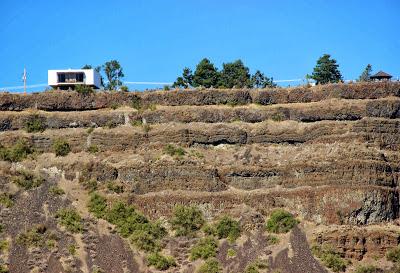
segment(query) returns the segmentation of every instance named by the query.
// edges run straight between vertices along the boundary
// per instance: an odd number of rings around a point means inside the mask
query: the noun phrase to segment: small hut
[[[379,71],[379,72],[369,77],[373,81],[390,81],[390,80],[392,77],[393,76],[387,73],[382,71]]]

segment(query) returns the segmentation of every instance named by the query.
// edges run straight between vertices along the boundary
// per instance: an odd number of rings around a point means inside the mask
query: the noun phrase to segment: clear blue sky
[[[0,0],[0,87],[21,85],[21,74],[25,65],[28,71],[28,84],[47,83],[47,69],[79,68],[85,64],[99,65],[110,59],[118,59],[125,70],[125,81],[174,81],[185,66],[193,67],[204,57],[208,57],[219,67],[225,62],[242,59],[253,73],[257,68],[277,80],[303,78],[305,74],[311,73],[318,57],[325,53],[331,54],[338,62],[345,79],[355,79],[367,64],[371,63],[374,71],[383,70],[400,77],[400,0],[313,0],[294,1],[230,0],[174,0],[90,1]],[[144,88],[149,86],[130,86],[134,88]]]

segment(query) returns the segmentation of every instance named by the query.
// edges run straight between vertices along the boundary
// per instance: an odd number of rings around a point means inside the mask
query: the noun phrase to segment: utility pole
[[[26,80],[27,78],[26,69],[24,66],[24,71],[22,79],[23,79],[24,85],[24,95],[26,95]]]

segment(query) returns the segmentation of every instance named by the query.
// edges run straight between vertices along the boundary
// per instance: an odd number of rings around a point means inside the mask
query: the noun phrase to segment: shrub
[[[11,162],[17,162],[21,161],[34,152],[32,148],[30,146],[27,141],[23,140],[18,140],[15,145],[12,146],[8,148],[3,147],[0,143],[0,159]]]
[[[129,90],[130,89],[126,86],[124,85],[120,87],[120,91],[124,92],[128,92]]]
[[[37,132],[43,132],[45,129],[45,125],[39,115],[34,115],[28,118],[28,119],[25,123],[25,129],[28,133]]]
[[[137,225],[135,230],[134,230],[129,238],[131,243],[140,250],[147,252],[156,252],[161,249],[161,245],[160,241],[166,234],[166,230],[157,223],[146,223],[144,224]]]
[[[47,230],[46,226],[42,225],[37,225],[37,226],[28,231],[24,233],[19,234],[16,238],[16,242],[27,247],[40,247],[44,245],[45,239],[45,234]]]
[[[167,144],[164,149],[164,153],[169,155],[172,156],[182,156],[186,153],[184,149],[180,147],[175,147],[175,146],[171,144]]]
[[[97,190],[98,186],[98,184],[96,180],[95,179],[92,179],[88,180],[81,180],[80,183],[83,187],[84,189],[90,191],[88,192],[92,192],[96,190]]]
[[[366,265],[368,266],[362,266],[358,267],[355,271],[355,273],[379,273],[384,272],[381,269],[375,266],[371,265]]]
[[[0,264],[0,273],[9,273],[9,270],[7,266],[5,265]]]
[[[0,240],[0,254],[8,251],[9,247],[9,242],[6,240]]]
[[[213,225],[207,224],[202,228],[204,229],[202,229],[205,234],[209,236],[217,236],[217,232],[215,226]]]
[[[61,195],[65,194],[65,191],[61,188],[57,186],[52,186],[49,188],[49,192],[54,195]]]
[[[58,139],[53,142],[53,149],[57,157],[58,156],[64,156],[68,155],[71,150],[69,143],[65,140],[61,139]]]
[[[95,128],[94,127],[90,127],[87,129],[87,133],[90,134],[94,131]]]
[[[91,194],[90,199],[88,203],[89,212],[93,213],[97,218],[102,218],[105,216],[107,208],[107,199],[104,197],[96,193],[92,193],[94,194]]]
[[[260,269],[261,270],[264,270],[269,268],[269,266],[268,261],[259,259],[257,259],[250,264],[246,266],[244,273],[258,273]]]
[[[268,234],[267,239],[268,244],[273,245],[278,244],[280,240],[279,239],[279,238],[273,235],[269,235]]]
[[[134,98],[133,96],[131,103],[131,107],[138,110],[141,110],[142,106],[141,98],[137,96],[135,96]]]
[[[387,252],[386,255],[387,260],[392,262],[395,263],[400,263],[400,246],[397,247],[392,249]]]
[[[218,273],[222,271],[222,270],[217,259],[213,258],[210,258],[212,259],[208,259],[204,264],[202,264],[197,272],[198,273]]]
[[[170,268],[171,267],[176,266],[176,263],[173,257],[169,256],[164,256],[157,252],[155,253],[153,253],[147,256],[147,262],[148,266],[153,266],[158,270],[166,270]]]
[[[278,122],[282,121],[286,118],[285,117],[282,113],[276,113],[272,115],[271,118],[273,121]]]
[[[173,218],[171,219],[171,223],[172,227],[175,231],[177,236],[186,236],[193,233],[200,229],[203,225],[205,221],[202,213],[197,207],[193,206],[185,206],[179,205],[174,208],[173,214]]]
[[[340,254],[335,251],[332,247],[328,245],[324,245],[320,246],[316,245],[312,247],[312,253],[321,260],[324,265],[329,268],[334,272],[343,272],[346,270],[347,264],[345,260],[341,258]]]
[[[190,259],[193,260],[199,259],[199,258],[203,259],[207,259],[211,257],[215,257],[217,252],[218,244],[218,242],[214,238],[209,236],[201,239],[192,247]]]
[[[105,127],[109,129],[115,128],[119,125],[118,124],[116,121],[110,120],[106,122]]]
[[[245,269],[244,273],[259,273],[259,271],[256,265],[254,264],[249,264],[251,265],[247,265]]]
[[[113,205],[111,209],[106,212],[105,218],[111,223],[117,226],[117,231],[124,237],[128,237],[136,230],[142,225],[149,222],[147,218],[141,214],[135,211],[135,209],[131,206],[129,206],[121,202],[118,202]]]
[[[2,193],[0,196],[0,205],[1,203],[4,207],[8,208],[12,207],[14,203],[12,199],[14,197],[10,194],[6,193]]]
[[[231,248],[227,250],[227,256],[230,257],[235,257],[237,254],[235,250]]]
[[[119,193],[117,194],[122,193],[124,192],[124,189],[123,185],[119,185],[112,181],[107,183],[107,189],[112,192]]]
[[[112,104],[111,102],[110,108],[114,110],[117,110],[115,109],[119,108],[119,104],[118,104],[114,102]]]
[[[216,234],[220,239],[223,238],[229,238],[230,241],[235,241],[240,235],[240,227],[239,222],[234,220],[227,216],[225,216],[220,220],[218,221],[215,228],[216,230]]]
[[[75,91],[80,94],[84,95],[88,95],[94,93],[94,89],[91,87],[87,85],[75,85]]]
[[[68,251],[70,254],[70,255],[74,256],[76,253],[76,246],[74,244],[70,244],[68,247]]]
[[[143,126],[141,125],[143,125],[143,121],[140,119],[136,120],[133,120],[130,122],[133,127]]]
[[[79,233],[83,231],[83,222],[81,217],[75,209],[70,208],[68,209],[61,209],[57,211],[56,217],[61,225],[65,227],[69,232],[75,233]]]
[[[38,187],[43,183],[44,183],[44,179],[40,176],[33,173],[29,171],[23,170],[18,170],[17,175],[12,177],[12,182],[23,188],[27,190]]]
[[[92,153],[90,154],[94,154],[98,152],[99,150],[98,146],[93,144],[91,145],[87,148],[87,152]]]
[[[289,231],[298,224],[298,221],[294,218],[292,214],[281,209],[280,209],[273,211],[267,222],[267,229],[269,232],[278,233],[286,233]]]

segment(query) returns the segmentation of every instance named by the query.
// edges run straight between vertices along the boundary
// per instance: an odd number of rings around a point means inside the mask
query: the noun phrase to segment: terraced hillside
[[[51,91],[28,95],[0,94],[0,168],[1,270],[12,272],[160,272],[217,272],[210,267],[218,265],[221,272],[355,272],[362,266],[377,267],[372,271],[357,272],[399,272],[400,259],[399,194],[400,154],[400,83],[343,84],[268,90],[212,90],[162,91],[138,93],[101,93],[82,95],[72,92]],[[275,214],[279,214],[278,224],[297,223],[290,231],[268,229]],[[179,220],[183,217],[189,232],[182,232]]]

